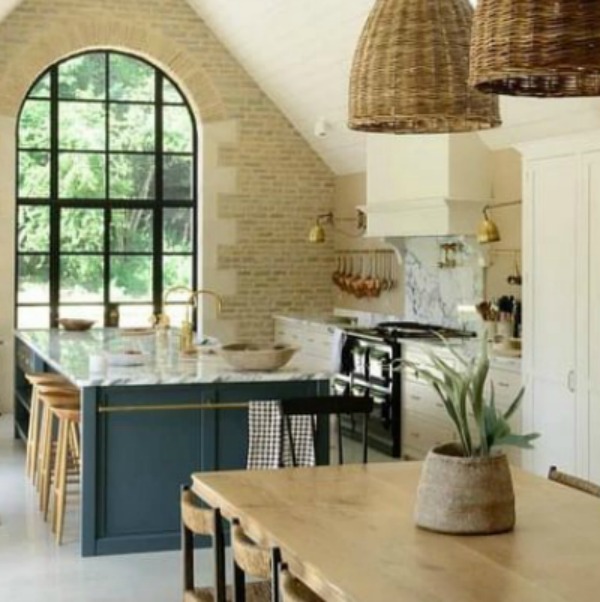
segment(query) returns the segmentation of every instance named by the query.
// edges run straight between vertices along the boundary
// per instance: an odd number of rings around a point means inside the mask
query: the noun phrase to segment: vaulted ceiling
[[[366,134],[351,131],[346,127],[349,73],[355,47],[363,25],[375,0],[186,0],[253,78],[278,106],[336,174],[344,174],[364,171],[366,163]],[[560,118],[572,119],[584,109],[600,110],[600,100],[594,99],[541,100],[503,97],[501,101],[502,118],[505,126],[515,126]],[[0,0],[0,20],[4,18],[21,0]],[[322,120],[326,122],[326,136],[318,137],[314,133],[316,123]]]
[[[188,0],[219,38],[336,173],[349,173],[363,171],[365,167],[365,135],[346,128],[348,86],[350,67],[356,43],[374,0]],[[325,137],[314,136],[315,123],[323,118],[326,122]]]

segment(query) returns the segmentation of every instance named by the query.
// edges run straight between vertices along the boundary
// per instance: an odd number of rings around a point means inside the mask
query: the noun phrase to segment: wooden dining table
[[[597,602],[600,598],[600,499],[517,469],[512,469],[516,500],[517,521],[513,533],[484,536],[459,536],[434,533],[416,527],[413,518],[414,503],[421,467],[420,462],[395,462],[389,463],[288,469],[271,471],[239,471],[193,474],[193,490],[205,502],[220,509],[226,518],[238,517],[250,536],[261,544],[279,547],[291,570],[328,602]]]

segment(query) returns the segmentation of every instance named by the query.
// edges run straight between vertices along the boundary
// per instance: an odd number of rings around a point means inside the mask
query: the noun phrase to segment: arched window
[[[147,325],[151,313],[162,311],[163,291],[178,284],[196,288],[197,134],[191,108],[175,84],[161,71],[138,57],[112,51],[93,51],[71,57],[48,68],[29,90],[20,112],[17,133],[18,160],[17,164],[16,325],[21,328],[56,326],[59,317],[88,317],[102,324],[112,303],[119,305],[122,325]]]

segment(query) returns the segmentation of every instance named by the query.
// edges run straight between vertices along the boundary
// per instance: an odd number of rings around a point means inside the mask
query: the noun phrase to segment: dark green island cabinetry
[[[172,549],[179,547],[179,486],[188,483],[192,472],[245,468],[248,439],[248,402],[328,394],[328,374],[293,363],[274,373],[235,372],[214,355],[193,362],[180,362],[177,354],[156,354],[153,338],[137,341],[144,350],[145,363],[138,366],[107,366],[101,375],[89,375],[89,355],[110,354],[134,342],[119,335],[118,331],[108,329],[79,333],[67,333],[54,330],[17,332],[17,355],[15,382],[15,435],[23,437],[27,433],[29,393],[23,375],[25,371],[58,371],[80,388],[82,405],[81,549],[84,556]],[[327,463],[328,430],[323,422],[319,431],[319,463]]]

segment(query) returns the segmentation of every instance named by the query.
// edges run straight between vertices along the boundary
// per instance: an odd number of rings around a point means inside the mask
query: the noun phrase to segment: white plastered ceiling
[[[188,0],[217,36],[334,171],[339,174],[365,171],[365,134],[350,131],[346,126],[349,73],[355,46],[374,0]],[[322,119],[326,121],[325,137],[315,137],[315,124]]]

